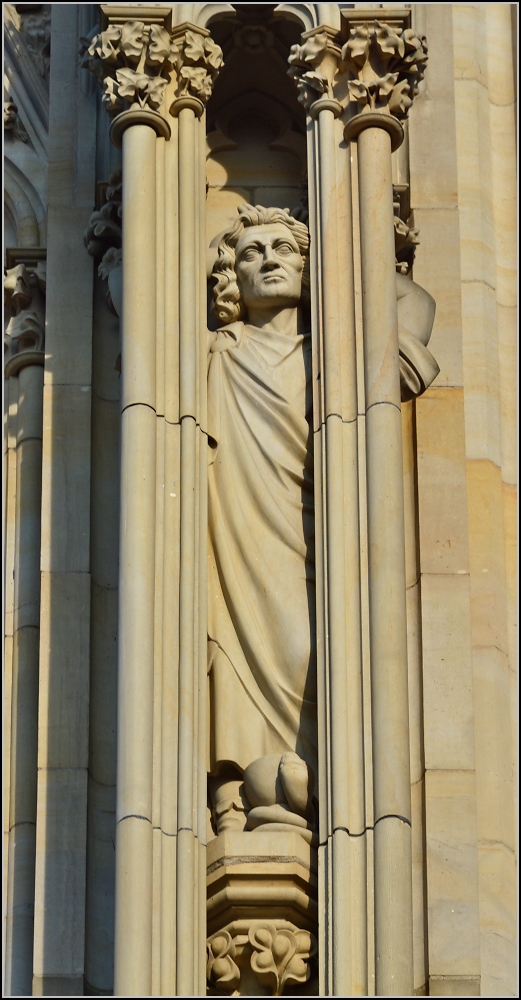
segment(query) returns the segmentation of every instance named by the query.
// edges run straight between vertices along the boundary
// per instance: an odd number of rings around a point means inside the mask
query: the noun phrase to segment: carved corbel
[[[174,28],[173,38],[177,51],[175,66],[177,86],[177,96],[170,109],[171,114],[176,115],[185,107],[191,108],[197,117],[201,117],[206,103],[212,92],[214,82],[223,64],[222,49],[211,39],[209,30],[193,24],[183,23]]]
[[[167,82],[178,56],[177,46],[172,42],[170,31],[171,7],[137,8],[121,5],[101,5],[104,29],[81,41],[80,55],[82,67],[92,72],[103,91],[102,102],[112,119],[111,136],[116,145],[120,145],[122,131],[130,124],[150,124],[159,136],[170,138],[170,125],[160,112],[164,105]],[[139,18],[132,18],[137,13]]]
[[[31,364],[44,365],[45,303],[46,275],[45,270],[45,250],[31,250],[30,252],[7,250],[7,265],[4,278],[4,301],[11,315],[5,331],[4,350],[6,358],[5,369],[5,376],[9,377],[18,373],[22,367]]]
[[[272,921],[253,919],[238,919],[226,928],[211,936],[207,943],[207,979],[211,987],[217,988],[219,993],[256,995],[259,986],[274,996],[281,996],[285,988],[292,985],[303,985],[310,979],[313,960],[317,952],[317,940],[309,930],[303,930],[286,920],[276,919]]]
[[[403,141],[403,129],[400,123],[407,115],[424,74],[427,60],[427,44],[424,36],[418,36],[410,26],[410,10],[385,12],[386,20],[376,20],[373,11],[343,11],[342,15],[349,35],[342,48],[342,68],[347,73],[348,103],[348,119],[345,131],[345,139],[355,138],[364,127],[380,126],[389,132],[393,151]]]

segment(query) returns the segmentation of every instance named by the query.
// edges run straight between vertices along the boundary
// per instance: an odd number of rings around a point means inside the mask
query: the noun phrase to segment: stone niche
[[[223,50],[224,63],[207,106],[207,222],[208,274],[210,278],[220,234],[236,220],[238,206],[245,204],[287,208],[296,217],[307,222],[306,127],[304,108],[298,103],[296,87],[288,75],[288,54],[299,37],[298,25],[272,15],[272,5],[237,5],[237,18],[212,22],[212,36]],[[207,853],[207,978],[209,995],[269,995],[317,993],[318,988],[317,969],[317,861],[316,834],[304,836],[287,828],[232,830],[218,832],[209,819],[210,832]],[[209,329],[217,329],[219,322],[209,309]]]
[[[237,18],[212,24],[212,36],[223,49],[224,66],[217,79],[207,109],[207,233],[208,243],[236,218],[236,207],[244,203],[294,209],[302,199],[307,205],[306,150],[306,122],[304,109],[297,99],[297,91],[287,72],[290,47],[299,40],[299,25],[271,15],[273,7],[266,5],[237,5]]]

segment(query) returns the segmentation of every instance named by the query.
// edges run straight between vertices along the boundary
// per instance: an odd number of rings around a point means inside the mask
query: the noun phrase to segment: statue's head
[[[249,305],[272,307],[298,306],[309,307],[309,233],[306,225],[291,216],[286,209],[244,205],[239,208],[237,221],[222,237],[217,247],[218,256],[211,275],[217,280],[213,292],[215,312],[221,322],[230,322],[246,317]]]

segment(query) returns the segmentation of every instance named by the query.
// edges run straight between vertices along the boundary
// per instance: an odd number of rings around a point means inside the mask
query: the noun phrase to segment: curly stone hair
[[[213,291],[213,307],[218,319],[224,322],[231,322],[244,318],[245,311],[241,298],[235,270],[235,249],[240,238],[247,228],[270,224],[281,223],[290,230],[299,248],[303,262],[301,306],[308,312],[310,303],[309,248],[309,232],[307,226],[290,215],[288,209],[268,208],[246,204],[238,207],[238,218],[230,229],[224,234],[217,247],[218,256],[212,274],[216,281]]]

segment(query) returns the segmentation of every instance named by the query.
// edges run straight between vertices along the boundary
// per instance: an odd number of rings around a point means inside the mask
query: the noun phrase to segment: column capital
[[[211,39],[209,30],[185,21],[174,28],[172,34],[173,41],[177,49],[177,56],[175,66],[177,89],[176,97],[169,112],[176,117],[183,108],[189,107],[197,117],[201,117],[206,103],[212,93],[214,82],[223,64],[222,49]]]
[[[5,361],[4,373],[6,378],[16,374],[27,365],[43,365],[45,357],[44,351],[46,268],[45,262],[46,252],[44,248],[8,249],[5,254],[7,265],[4,278],[4,297],[11,314],[5,333],[4,347]]]
[[[336,118],[342,113],[342,105],[336,98],[334,88],[341,56],[341,49],[338,43],[338,31],[328,26],[320,25],[301,36],[302,42],[292,46],[288,61],[290,65],[288,72],[295,82],[299,93],[298,98],[312,117],[316,118],[322,109],[331,110]]]
[[[133,5],[102,5],[102,30],[82,40],[80,51],[82,67],[92,72],[103,91],[102,102],[113,121],[111,136],[116,145],[121,145],[121,134],[128,125],[145,124],[153,128],[159,136],[170,138],[170,125],[160,112],[164,106],[167,83],[178,56],[178,50],[171,37],[171,7],[148,7]]]
[[[379,11],[354,9],[341,11],[345,41],[342,47],[342,68],[347,77],[348,102],[347,107],[348,118],[344,134],[346,139],[353,139],[366,127],[380,127],[390,133],[392,149],[397,149],[403,139],[403,130],[400,121],[406,118],[424,74],[427,60],[427,44],[424,36],[418,36],[410,26],[411,11],[405,7]]]

